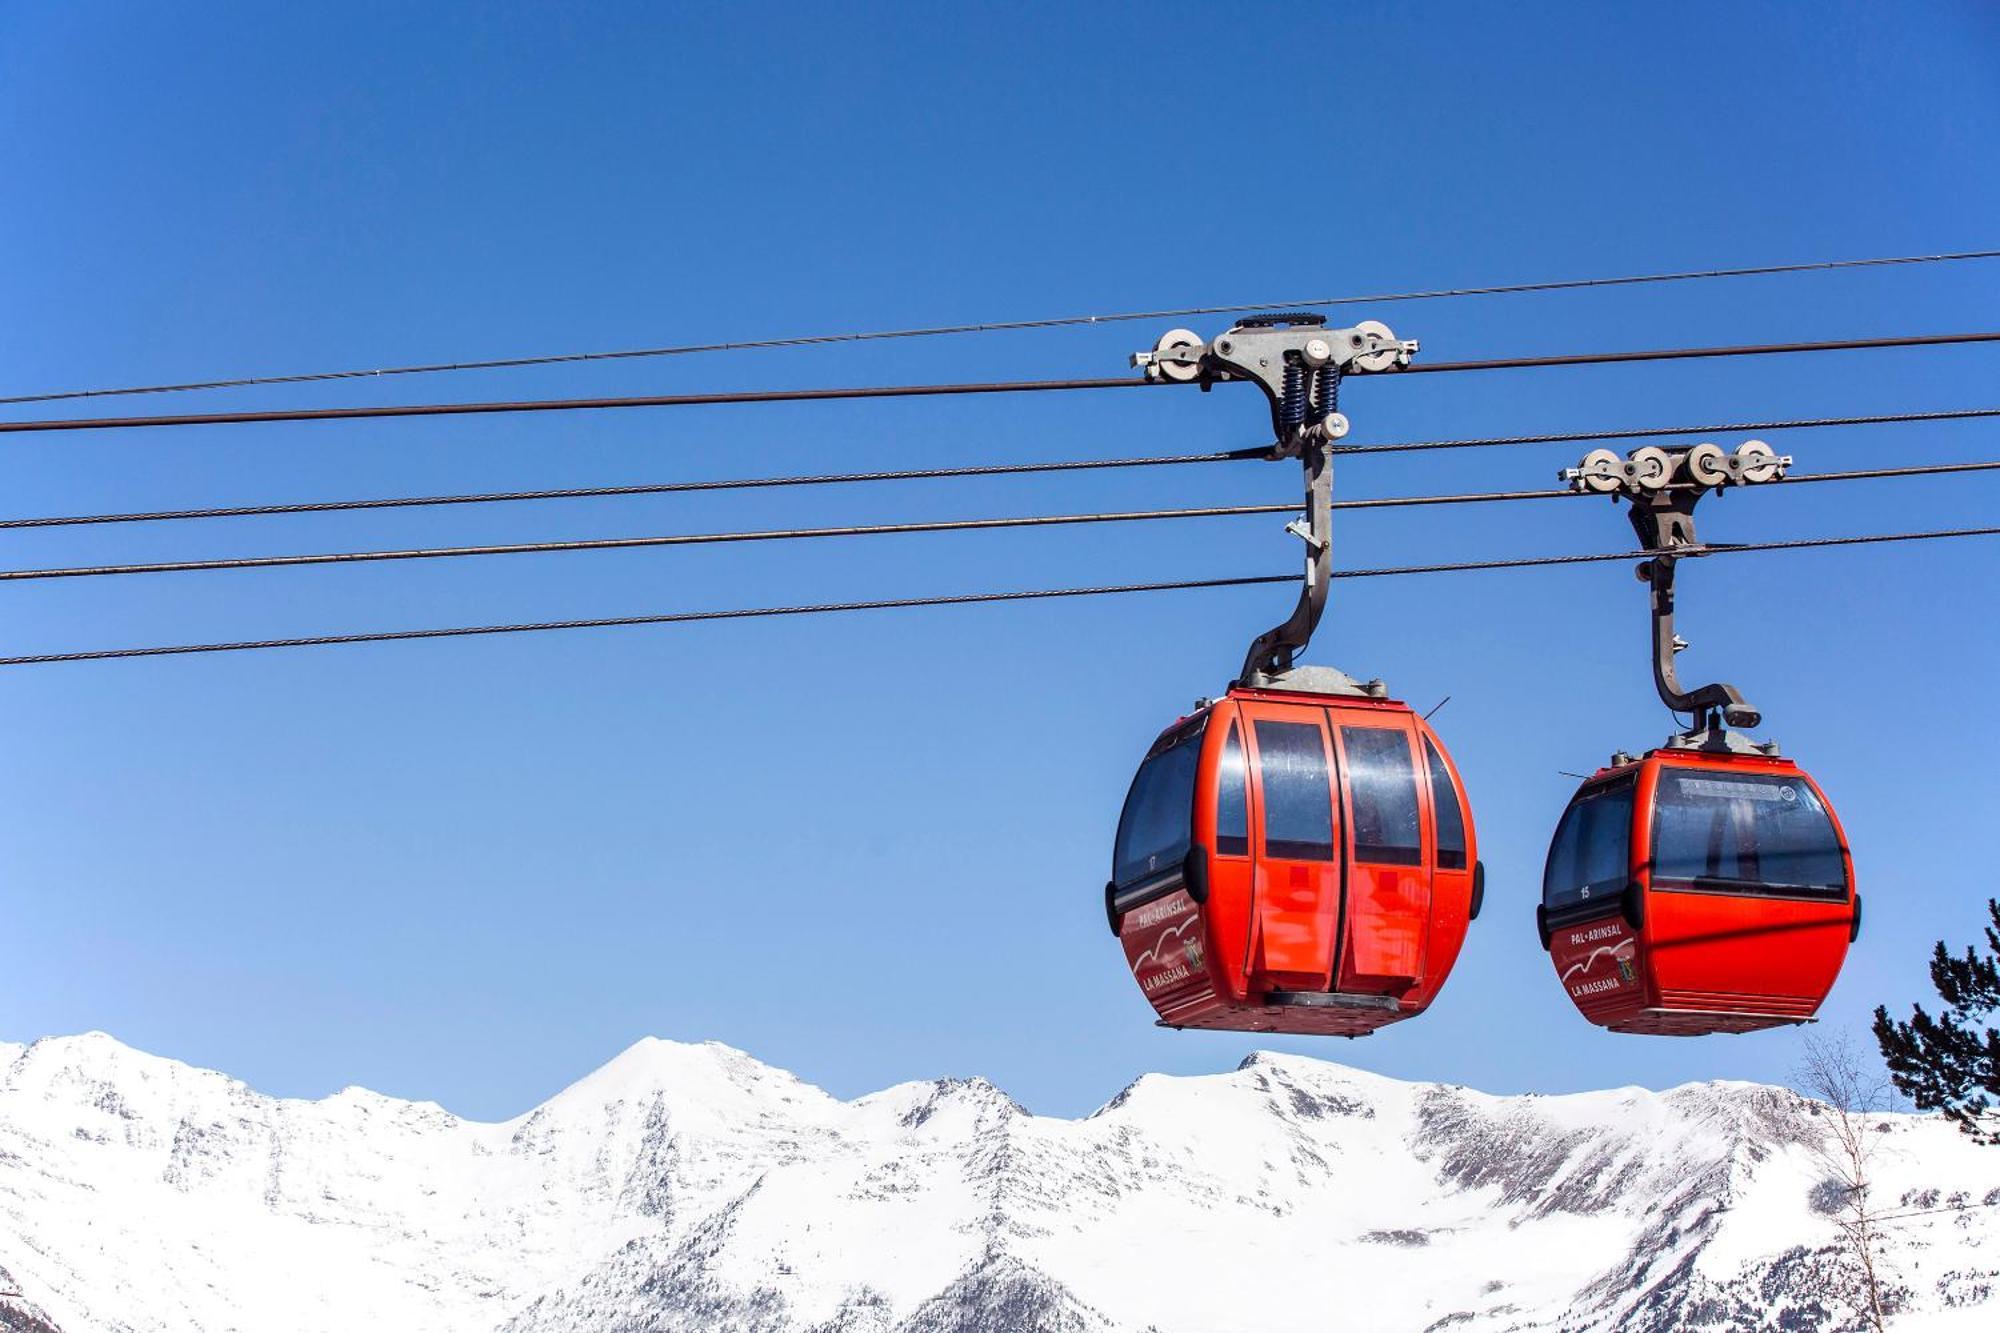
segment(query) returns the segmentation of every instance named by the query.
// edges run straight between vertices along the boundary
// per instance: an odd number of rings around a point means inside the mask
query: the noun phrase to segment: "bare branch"
[[[1890,1108],[1891,1095],[1887,1079],[1863,1064],[1846,1035],[1827,1038],[1808,1033],[1795,1079],[1823,1107],[1826,1134],[1809,1146],[1814,1159],[1825,1177],[1822,1188],[1831,1198],[1844,1258],[1860,1279],[1850,1283],[1844,1273],[1832,1274],[1833,1283],[1879,1333],[1886,1333],[1878,1255],[1879,1219],[1870,1199],[1873,1158],[1880,1140],[1869,1120]]]

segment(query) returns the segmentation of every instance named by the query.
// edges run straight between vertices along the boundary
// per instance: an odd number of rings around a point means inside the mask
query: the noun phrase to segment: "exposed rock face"
[[[1090,1118],[1033,1117],[984,1080],[908,1084],[845,1103],[728,1047],[645,1041],[518,1120],[488,1125],[353,1088],[317,1102],[270,1099],[223,1075],[153,1057],[94,1034],[0,1047],[0,1294],[0,1333],[421,1329],[452,1333],[1133,1333],[1312,1327],[1404,1331],[1859,1329],[1831,1210],[1839,1205],[1808,1150],[1821,1131],[1816,1108],[1788,1091],[1744,1083],[1503,1099],[1455,1087],[1400,1082],[1301,1057],[1256,1055],[1229,1075],[1141,1078]],[[1897,1330],[2000,1327],[2000,1151],[1977,1148],[1935,1119],[1883,1116],[1877,1170],[1889,1295]]]

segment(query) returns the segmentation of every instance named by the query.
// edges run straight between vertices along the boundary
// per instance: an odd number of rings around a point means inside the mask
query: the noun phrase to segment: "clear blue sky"
[[[1965,0],[1938,5],[1079,6],[5,5],[0,22],[0,392],[831,330],[1984,247],[2000,239],[2000,11]],[[845,1095],[915,1076],[984,1073],[1039,1111],[1087,1110],[1139,1071],[1226,1068],[1252,1041],[1157,1031],[1103,926],[1099,896],[1123,787],[1154,731],[1229,675],[1290,593],[1259,589],[1092,602],[0,671],[0,1038],[93,1029],[296,1096],[359,1083],[485,1117],[516,1113],[643,1034],[727,1040]],[[1677,1042],[1601,1035],[1569,1010],[1531,928],[1543,850],[1577,772],[1668,731],[1647,674],[1643,594],[1623,565],[1342,585],[1314,655],[1430,705],[1469,782],[1492,891],[1452,982],[1431,1014],[1360,1043],[1285,1043],[1389,1073],[1512,1090],[1786,1076],[1795,1033]],[[1875,1002],[1917,998],[1931,940],[1969,937],[1995,884],[1979,835],[1997,804],[1992,544],[1717,560],[1683,575],[1687,673],[1739,682],[1846,818],[1870,915],[1824,1020],[1856,1031]],[[1266,425],[1255,393],[1074,395],[8,437],[0,513],[35,514],[1200,450],[1255,442]],[[1288,570],[1297,557],[1277,518],[1178,525],[8,585],[0,597],[5,652]],[[1230,468],[6,534],[5,567],[1291,498],[1290,467]],[[1974,348],[1357,382],[1344,397],[1361,441],[1994,404],[2000,352]],[[2000,263],[1387,306],[1373,311],[1435,358],[1993,328]],[[182,397],[183,408],[1120,373],[1159,329],[1139,326]],[[1342,565],[1623,548],[1622,514],[1582,501],[1343,517]],[[1991,522],[1996,482],[1965,477],[1734,495],[1703,510],[1703,535],[1738,540]],[[1547,485],[1581,450],[1558,446],[1351,462],[1338,478],[1346,496]],[[1778,441],[1806,470],[2000,456],[1993,424],[1796,432]]]

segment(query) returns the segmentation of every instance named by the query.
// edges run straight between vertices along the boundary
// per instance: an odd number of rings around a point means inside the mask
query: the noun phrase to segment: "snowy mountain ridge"
[[[1825,1130],[1820,1110],[1788,1090],[1738,1082],[1516,1098],[1396,1080],[1305,1057],[1258,1053],[1226,1075],[1141,1077],[1088,1118],[1035,1117],[983,1079],[914,1082],[845,1102],[728,1046],[644,1040],[522,1117],[488,1124],[353,1087],[317,1101],[272,1099],[225,1075],[143,1053],[96,1033],[0,1046],[0,1293],[0,1329],[29,1333],[208,1333],[372,1327],[464,1333],[954,1333],[998,1329],[1158,1333],[1310,1326],[1386,1331],[1856,1329],[1824,1171],[1810,1152]],[[1876,1206],[1889,1214],[1882,1253],[1898,1330],[1991,1328],[2000,1317],[2000,1151],[1974,1147],[1940,1120],[1879,1116]]]

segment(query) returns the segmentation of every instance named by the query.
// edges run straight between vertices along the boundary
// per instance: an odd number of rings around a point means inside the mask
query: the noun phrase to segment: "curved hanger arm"
[[[1247,686],[1269,684],[1272,678],[1292,669],[1294,655],[1307,645],[1324,612],[1331,581],[1332,464],[1329,444],[1323,440],[1303,445],[1301,455],[1305,471],[1306,518],[1289,527],[1307,543],[1304,583],[1291,617],[1252,641],[1238,683]]]
[[[1669,709],[1693,714],[1698,731],[1709,729],[1715,713],[1729,726],[1756,727],[1762,715],[1734,686],[1720,681],[1686,690],[1679,682],[1674,658],[1685,644],[1675,633],[1674,579],[1678,548],[1696,546],[1692,511],[1705,490],[1661,488],[1629,495],[1628,515],[1642,548],[1655,554],[1636,571],[1641,580],[1649,584],[1655,684],[1660,697]]]
[[[1683,643],[1677,637],[1674,626],[1674,575],[1677,558],[1662,554],[1640,565],[1640,577],[1650,585],[1654,676],[1658,694],[1669,709],[1694,714],[1699,725],[1711,712],[1720,711],[1728,725],[1755,728],[1761,721],[1761,714],[1732,684],[1717,682],[1686,690],[1678,680],[1675,658]]]

